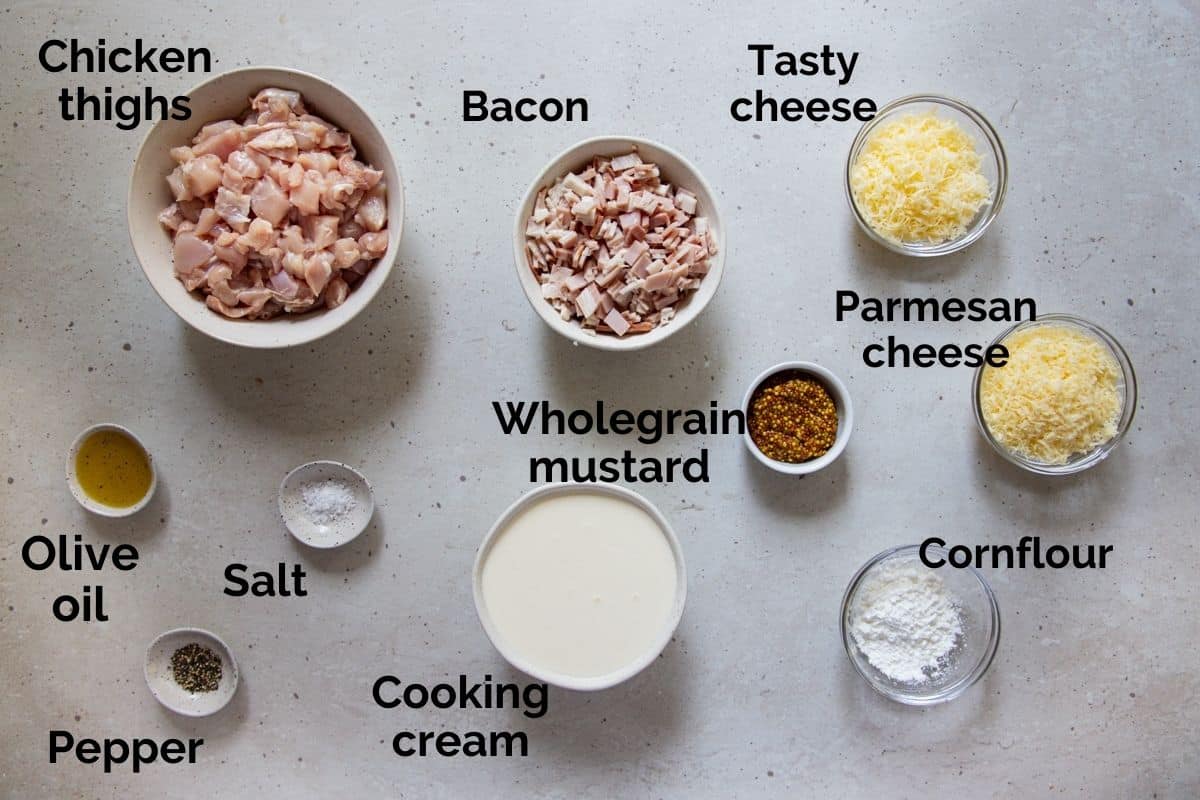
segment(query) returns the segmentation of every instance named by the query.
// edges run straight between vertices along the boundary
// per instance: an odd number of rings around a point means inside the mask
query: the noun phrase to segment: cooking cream
[[[677,585],[676,562],[665,532],[651,515],[631,501],[613,495],[584,492],[550,494],[518,512],[497,535],[481,569],[481,595],[495,632],[510,655],[532,668],[575,678],[593,678],[608,675],[634,663],[656,649],[671,620]]]

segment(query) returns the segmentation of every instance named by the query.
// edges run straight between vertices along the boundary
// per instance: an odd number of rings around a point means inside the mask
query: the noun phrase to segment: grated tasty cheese
[[[851,190],[856,206],[873,230],[892,242],[936,244],[958,238],[979,212],[991,200],[992,188],[980,168],[981,159],[972,137],[955,120],[929,113],[907,114],[885,122],[873,133],[856,158],[850,173]]]
[[[1050,465],[1065,464],[1072,455],[1086,453],[1115,437],[1122,402],[1118,384],[1121,370],[1106,346],[1096,338],[1077,329],[1048,323],[1017,331],[1002,341],[1010,355],[1005,367],[985,367],[981,378],[980,400],[984,423],[1001,446],[1027,459]]]

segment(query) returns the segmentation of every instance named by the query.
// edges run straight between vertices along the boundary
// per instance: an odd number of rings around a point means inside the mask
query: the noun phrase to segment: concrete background
[[[1195,797],[1200,791],[1196,504],[1196,260],[1200,199],[1197,4],[1183,3],[933,2],[673,6],[658,16],[643,2],[581,8],[465,3],[12,4],[0,11],[0,382],[4,461],[0,476],[0,795],[7,797],[864,797]],[[124,187],[141,133],[58,119],[56,96],[62,86],[181,94],[202,75],[49,75],[36,64],[36,47],[53,36],[127,44],[138,34],[150,44],[209,46],[218,70],[270,62],[306,68],[347,87],[386,129],[405,177],[409,213],[397,273],[354,324],[314,345],[277,353],[236,351],[185,328],[150,291],[125,236]],[[817,360],[845,377],[859,420],[845,457],[817,477],[785,480],[754,463],[736,437],[673,438],[645,451],[666,457],[711,448],[712,483],[637,486],[670,517],[685,545],[691,587],[679,634],[656,665],[624,686],[594,696],[552,691],[548,715],[532,722],[506,711],[430,713],[376,708],[369,687],[382,673],[425,684],[461,674],[519,680],[490,646],[474,617],[469,576],[475,547],[498,513],[525,490],[531,455],[615,455],[633,442],[612,437],[504,437],[489,401],[545,398],[566,409],[602,400],[628,408],[734,406],[757,371],[791,357]],[[525,184],[561,147],[602,131],[649,135],[688,154],[721,195],[731,246],[725,284],[700,320],[662,347],[621,357],[571,347],[533,316],[512,274],[510,219]],[[1108,462],[1076,479],[1044,480],[1018,472],[990,452],[974,427],[967,369],[870,370],[860,349],[892,332],[907,342],[988,342],[999,325],[834,323],[834,292],[841,287],[876,296],[1035,296],[1041,311],[1072,311],[1108,327],[1132,354],[1142,394],[1133,430]],[[735,124],[728,103],[758,87],[778,95],[892,98],[919,90],[961,96],[995,121],[1010,154],[1012,181],[999,223],[967,253],[923,263],[891,257],[858,234],[843,197],[842,168],[855,124]],[[960,543],[1008,543],[1029,532],[1052,542],[1114,544],[1115,564],[1103,571],[991,571],[1005,626],[998,658],[982,683],[948,706],[914,711],[877,698],[850,668],[838,637],[838,603],[851,573],[877,550],[936,534]],[[379,511],[371,530],[345,551],[315,554],[291,542],[276,516],[275,486],[290,467],[317,457],[357,463],[376,485]],[[99,420],[129,424],[152,448],[163,479],[153,506],[128,522],[88,517],[69,497],[61,472],[65,451],[77,431]],[[142,652],[154,635],[178,624],[212,628],[234,646],[244,682],[231,706],[215,718],[188,722],[160,708],[142,683]],[[33,534],[81,533],[89,543],[135,542],[142,558],[134,573],[103,572],[109,623],[53,622],[49,602],[97,576],[25,568],[20,543]],[[204,736],[201,763],[104,774],[98,765],[48,764],[49,729],[85,736]],[[528,759],[398,759],[388,745],[398,730],[527,730]],[[463,124],[462,88],[513,96],[587,96],[589,124]],[[756,78],[746,43],[765,41],[796,51],[831,46],[861,52],[852,83],[840,89],[833,78]],[[224,566],[236,560],[261,568],[299,561],[310,573],[305,599],[233,599],[222,595]]]

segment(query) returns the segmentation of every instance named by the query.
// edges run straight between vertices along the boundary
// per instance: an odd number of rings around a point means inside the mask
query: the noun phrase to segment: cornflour
[[[873,567],[860,583],[850,610],[850,633],[860,651],[873,666],[896,682],[922,684],[937,678],[946,665],[946,659],[962,632],[962,621],[957,601],[940,576],[913,557],[885,561]]]

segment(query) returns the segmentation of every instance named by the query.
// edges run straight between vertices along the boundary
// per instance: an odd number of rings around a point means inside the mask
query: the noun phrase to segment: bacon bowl
[[[634,136],[601,136],[584,140],[567,149],[551,160],[531,183],[517,209],[513,232],[513,246],[518,279],[534,311],[551,329],[575,343],[603,350],[616,351],[639,350],[662,342],[685,327],[698,317],[714,296],[723,276],[727,250],[726,233],[713,190],[695,167],[679,153],[660,143]],[[526,252],[526,226],[541,190],[552,185],[569,172],[581,170],[596,156],[620,156],[634,149],[644,161],[655,163],[661,169],[662,179],[695,195],[699,215],[704,216],[717,243],[717,252],[710,256],[708,270],[697,288],[677,302],[673,318],[668,323],[642,333],[631,333],[621,337],[611,333],[600,333],[585,327],[577,319],[564,320],[542,294],[542,287]]]
[[[150,129],[137,153],[128,189],[127,210],[129,232],[134,251],[150,284],[166,304],[187,324],[210,337],[238,346],[263,349],[292,347],[319,339],[349,322],[370,303],[390,274],[395,263],[403,227],[404,201],[402,179],[385,137],[360,104],[336,86],[310,73],[281,67],[246,67],[216,75],[189,91],[191,115],[187,120],[160,120]],[[351,135],[360,158],[383,172],[388,189],[387,208],[388,249],[338,307],[264,320],[229,319],[209,309],[201,295],[187,291],[174,272],[171,233],[158,222],[158,213],[174,200],[165,178],[175,166],[169,149],[186,144],[207,123],[239,116],[249,105],[249,98],[267,86],[299,91],[313,110]]]

